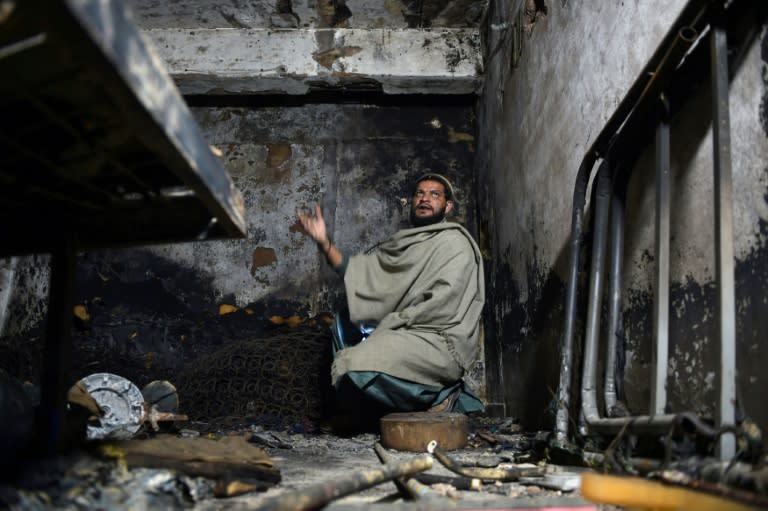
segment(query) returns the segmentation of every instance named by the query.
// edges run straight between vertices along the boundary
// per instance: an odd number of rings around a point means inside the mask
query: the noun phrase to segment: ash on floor
[[[196,510],[293,509],[291,497],[322,488],[323,500],[320,506],[331,510],[384,508],[389,509],[416,509],[511,508],[544,509],[548,508],[603,509],[580,498],[578,491],[578,472],[586,469],[548,464],[546,460],[546,433],[520,433],[511,423],[506,431],[503,424],[495,424],[493,432],[475,423],[467,447],[447,453],[464,467],[539,467],[545,476],[510,482],[483,481],[473,489],[461,489],[447,482],[428,483],[429,498],[411,502],[401,495],[392,480],[346,494],[339,484],[355,476],[380,470],[383,466],[374,448],[380,437],[371,433],[342,437],[326,433],[298,433],[293,429],[272,430],[253,425],[230,426],[224,429],[203,423],[188,423],[174,434],[216,439],[243,437],[263,450],[281,475],[277,484],[249,484],[225,473],[220,477],[194,477],[175,469],[130,466],[120,454],[111,458],[94,454],[95,449],[56,458],[24,463],[13,479],[0,486],[0,503],[12,509],[36,510],[49,509],[83,510],[98,509],[192,509]],[[435,460],[431,468],[423,473],[447,481],[460,477]],[[385,450],[391,465],[428,455],[419,453]]]

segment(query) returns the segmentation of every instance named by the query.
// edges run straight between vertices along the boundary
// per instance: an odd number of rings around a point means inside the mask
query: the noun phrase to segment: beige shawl
[[[471,367],[478,354],[479,321],[484,302],[484,277],[480,252],[470,234],[461,225],[451,222],[442,222],[428,226],[401,230],[381,245],[374,254],[351,256],[344,280],[352,322],[378,321],[377,329],[366,342],[338,353],[333,370],[333,380],[348,371],[378,371],[419,383],[444,385],[456,381]]]

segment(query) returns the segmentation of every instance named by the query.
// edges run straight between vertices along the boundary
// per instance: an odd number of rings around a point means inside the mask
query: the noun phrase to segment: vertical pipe
[[[618,338],[621,327],[621,309],[622,305],[621,292],[624,249],[625,216],[624,191],[620,182],[614,181],[612,188],[610,212],[610,250],[609,295],[608,338],[606,344],[606,359],[604,393],[606,410],[609,417],[617,402],[616,370]]]
[[[605,158],[601,164],[596,179],[596,185],[592,254],[584,353],[584,362],[581,391],[582,403],[582,412],[587,423],[600,418],[597,402],[597,357],[600,328],[599,320],[601,312],[605,261],[611,193],[611,169],[609,165],[609,159]]]
[[[663,111],[656,132],[656,162],[655,253],[656,262],[655,275],[655,299],[654,318],[655,342],[653,352],[650,415],[663,414],[667,398],[666,380],[667,375],[669,340],[669,275],[670,265],[669,261],[670,247],[670,131],[668,115]],[[666,110],[664,103],[662,98],[662,110]]]
[[[716,20],[711,26],[711,68],[714,168],[716,271],[718,322],[720,341],[720,367],[717,380],[717,414],[716,421],[718,426],[735,423],[735,295],[734,272],[732,181],[729,106],[729,85],[726,30]],[[735,454],[735,440],[731,434],[721,436],[718,446],[718,455],[721,460],[731,459]]]
[[[579,264],[581,245],[583,215],[589,178],[596,159],[595,152],[587,152],[579,168],[574,189],[570,243],[569,271],[566,292],[566,301],[564,315],[564,326],[560,357],[560,376],[558,390],[558,407],[556,415],[556,441],[562,443],[567,441],[569,421],[570,391],[572,372],[573,345],[577,312],[577,299]]]
[[[51,274],[44,349],[43,371],[41,377],[41,391],[40,420],[45,444],[41,446],[46,454],[55,454],[67,446],[62,445],[62,429],[66,408],[66,392],[71,385],[72,353],[73,348],[71,330],[76,254],[73,242],[65,241],[51,255]]]

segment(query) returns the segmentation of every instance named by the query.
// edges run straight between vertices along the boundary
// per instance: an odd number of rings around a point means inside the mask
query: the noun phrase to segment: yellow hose
[[[584,473],[581,480],[581,494],[586,498],[595,502],[651,511],[753,511],[757,509],[743,504],[698,491],[639,478],[606,475],[591,473]]]

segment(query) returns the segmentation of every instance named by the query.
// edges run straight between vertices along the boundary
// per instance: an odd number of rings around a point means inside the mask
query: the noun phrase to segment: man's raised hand
[[[315,216],[313,217],[301,210],[297,210],[298,221],[304,233],[311,237],[319,244],[327,241],[327,233],[325,220],[324,220],[320,206],[316,204],[315,209]]]

